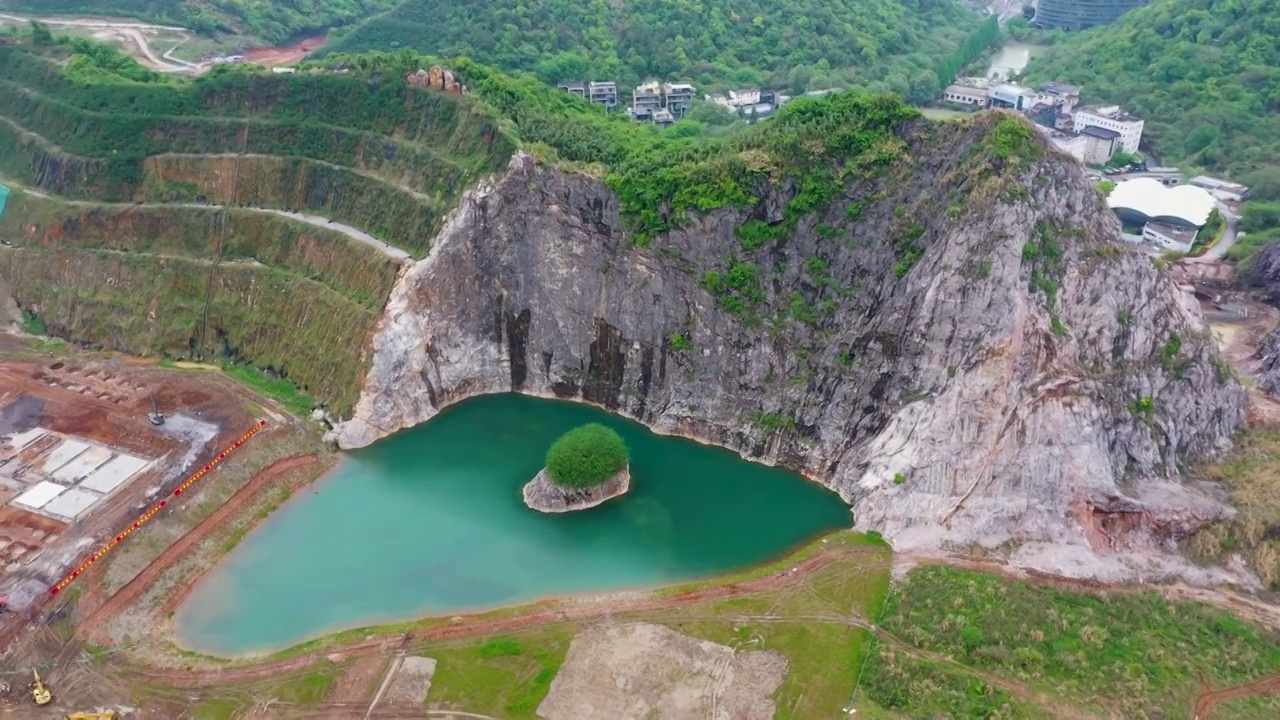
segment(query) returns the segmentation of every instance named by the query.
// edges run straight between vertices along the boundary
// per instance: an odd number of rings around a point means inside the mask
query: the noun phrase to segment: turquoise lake
[[[178,639],[193,650],[229,655],[276,650],[334,630],[420,616],[448,614],[522,603],[549,596],[643,588],[726,573],[767,561],[822,533],[851,525],[850,511],[835,494],[790,472],[744,461],[733,453],[683,439],[655,435],[639,424],[584,405],[505,394],[475,398],[452,406],[429,422],[352,453],[337,468],[299,494],[247,536],[195,589],[174,615]],[[621,433],[631,451],[632,491],[591,510],[555,515],[536,513],[523,505],[520,488],[541,469],[547,448],[561,433],[586,422],[603,422]]]

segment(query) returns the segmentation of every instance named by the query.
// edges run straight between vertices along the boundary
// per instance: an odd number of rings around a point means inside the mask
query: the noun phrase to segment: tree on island
[[[591,488],[601,485],[626,467],[629,461],[629,455],[625,443],[617,432],[599,423],[591,423],[566,432],[549,449],[546,458],[546,470],[551,480],[557,485],[573,488]]]

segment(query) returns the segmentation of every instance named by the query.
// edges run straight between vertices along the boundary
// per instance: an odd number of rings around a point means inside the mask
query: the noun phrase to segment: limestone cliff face
[[[1014,176],[980,183],[970,171],[977,134],[953,133],[905,170],[849,192],[863,199],[860,214],[839,205],[805,219],[788,239],[753,256],[763,271],[764,304],[756,316],[729,311],[702,276],[743,252],[734,228],[748,217],[775,221],[794,187],[780,182],[755,208],[715,210],[638,248],[628,241],[616,198],[602,182],[541,166],[526,154],[515,157],[505,175],[469,193],[433,244],[432,254],[400,277],[375,339],[375,353],[354,417],[335,432],[340,446],[352,449],[428,419],[452,402],[481,393],[510,391],[583,400],[641,420],[660,432],[688,435],[735,449],[747,457],[797,468],[851,502],[858,527],[881,530],[898,547],[1003,547],[1027,563],[1082,575],[1127,572],[1108,560],[1163,545],[1200,524],[1231,513],[1231,508],[1177,482],[1177,463],[1223,451],[1242,416],[1245,393],[1220,364],[1194,300],[1118,240],[1119,227],[1075,163],[1049,152]],[[924,253],[904,269],[890,241],[910,222]]]

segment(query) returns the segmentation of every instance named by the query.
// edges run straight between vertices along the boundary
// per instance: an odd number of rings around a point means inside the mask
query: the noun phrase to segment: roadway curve
[[[123,36],[136,45],[139,51],[154,68],[162,72],[177,73],[193,73],[202,70],[204,66],[185,61],[172,57],[172,52],[190,37],[190,31],[181,27],[99,20],[22,16],[6,14],[0,14],[0,20],[7,20],[15,22],[30,22],[35,20],[51,27],[81,28],[111,31]],[[184,37],[181,41],[161,57],[154,52],[144,32],[163,32],[178,33]]]

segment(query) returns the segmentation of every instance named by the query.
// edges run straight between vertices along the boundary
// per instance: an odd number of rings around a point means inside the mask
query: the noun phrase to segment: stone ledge
[[[589,509],[628,492],[630,487],[629,465],[598,486],[582,489],[560,486],[553,482],[545,468],[538,473],[535,478],[525,485],[522,492],[525,504],[531,509],[546,513],[561,513]]]

